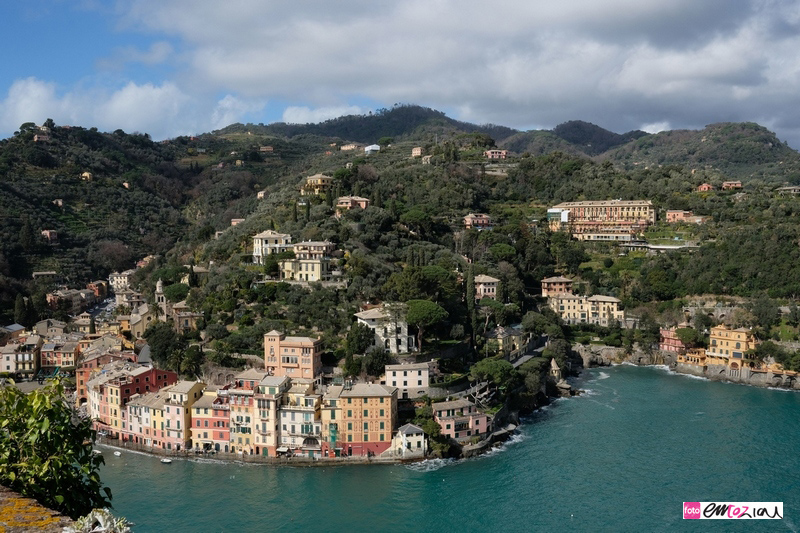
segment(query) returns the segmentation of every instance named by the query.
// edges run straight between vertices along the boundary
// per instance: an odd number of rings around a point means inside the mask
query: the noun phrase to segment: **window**
[[[352,435],[350,434],[347,435],[347,440],[348,442],[352,442]]]
[[[384,424],[385,424],[384,422],[380,422],[379,427],[379,429],[383,430],[385,429]]]
[[[382,441],[384,441],[384,435],[382,432],[379,436],[379,440]]]
[[[368,417],[369,413],[367,409],[364,409],[363,411],[363,415],[364,417]]]
[[[348,418],[352,417],[352,410],[348,410],[347,413]]]
[[[330,416],[331,420],[335,420],[336,419],[335,416],[336,411],[335,410],[331,410],[330,412]]]
[[[364,434],[363,437],[363,442],[367,442],[369,441],[368,434]]]
[[[384,409],[380,409],[379,413],[380,417],[384,417]]]

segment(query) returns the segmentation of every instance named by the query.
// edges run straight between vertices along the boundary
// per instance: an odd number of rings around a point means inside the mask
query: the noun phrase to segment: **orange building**
[[[563,294],[572,293],[573,280],[565,277],[558,276],[543,279],[541,282],[542,290],[542,297],[548,297]]]
[[[397,417],[397,388],[383,385],[359,383],[342,386],[331,386],[325,395],[322,415],[323,429],[322,456],[363,456],[378,455],[390,448]]]
[[[287,337],[281,332],[274,330],[264,335],[264,354],[265,366],[268,373],[275,376],[315,380],[321,372],[321,366],[322,340],[308,337]]]

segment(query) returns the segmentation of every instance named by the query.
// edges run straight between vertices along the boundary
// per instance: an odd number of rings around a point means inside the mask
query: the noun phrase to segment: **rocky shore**
[[[573,351],[580,359],[584,368],[608,366],[615,364],[629,363],[642,366],[663,365],[676,372],[705,378],[710,380],[737,383],[755,386],[796,390],[800,390],[800,381],[794,376],[764,371],[755,371],[747,368],[733,370],[725,365],[710,365],[702,366],[678,362],[676,353],[655,350],[648,354],[636,346],[631,354],[626,354],[623,348],[600,345],[573,345]]]

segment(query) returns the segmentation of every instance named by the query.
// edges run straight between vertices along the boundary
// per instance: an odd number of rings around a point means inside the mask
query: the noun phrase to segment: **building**
[[[697,187],[697,191],[700,192],[707,192],[712,191],[714,190],[714,186],[708,183],[704,183]]]
[[[63,370],[74,369],[80,356],[79,345],[77,341],[67,340],[68,341],[52,340],[42,345],[40,353],[41,360],[40,365],[42,372],[48,374],[55,374]]]
[[[128,270],[121,272],[116,272],[112,273],[109,277],[109,284],[115,293],[121,292],[130,288],[130,284],[131,278],[135,272],[134,270]]]
[[[341,212],[357,208],[366,209],[370,204],[370,199],[358,196],[342,196],[337,199],[336,206],[337,216],[341,216]]]
[[[624,311],[619,308],[620,300],[614,297],[598,295],[588,297],[571,294],[563,294],[548,298],[548,304],[566,324],[579,324],[583,323],[594,324],[608,327],[615,321],[620,324],[624,323]]]
[[[257,412],[255,438],[255,454],[266,456],[276,456],[281,448],[282,429],[279,411],[284,400],[284,395],[290,391],[291,381],[288,377],[268,376],[262,378],[258,384],[254,395]],[[287,453],[292,442],[290,441],[282,453]],[[294,418],[290,414],[288,423],[295,422]],[[295,429],[287,426],[287,431]]]
[[[415,349],[415,337],[408,332],[408,326],[405,318],[407,310],[405,304],[386,304],[379,307],[369,309],[355,314],[358,323],[368,326],[374,332],[374,342],[373,346],[383,348],[392,354],[409,353]]]
[[[397,419],[397,388],[378,384],[361,383],[355,384],[347,383],[343,386],[330,386],[324,397],[325,410],[329,412],[323,416],[324,429],[322,448],[323,456],[339,455],[352,456],[372,456],[379,455],[390,448]]]
[[[331,280],[330,255],[335,249],[335,244],[327,241],[306,241],[293,245],[294,259],[286,259],[279,262],[281,279],[311,282]]]
[[[198,329],[198,323],[204,318],[203,313],[192,311],[186,302],[186,299],[176,303],[171,306],[173,325],[175,329],[178,333],[182,333]]]
[[[737,180],[738,181],[727,181],[723,182],[721,189],[724,190],[742,189],[742,182]]]
[[[542,296],[547,298],[563,294],[571,294],[572,292],[573,280],[560,276],[546,278],[541,281],[542,291]]]
[[[340,151],[353,151],[358,149],[361,148],[361,144],[351,143],[349,144],[345,144],[340,147]]]
[[[41,235],[42,235],[44,239],[48,241],[48,243],[58,243],[58,231],[50,229],[46,229],[41,231]]]
[[[424,151],[423,147],[414,147],[413,149],[412,147],[411,157],[422,157]]]
[[[506,355],[522,347],[525,341],[526,336],[520,324],[509,326],[507,327],[499,326],[491,330],[486,333],[486,338],[497,343],[498,352]]]
[[[96,301],[100,301],[106,298],[108,291],[109,285],[107,281],[101,280],[97,280],[87,284],[87,289],[91,290],[95,295]]]
[[[706,221],[707,217],[695,216],[692,211],[674,210],[668,210],[666,213],[666,219],[667,223],[686,223],[701,224]]]
[[[221,452],[229,452],[229,426],[230,419],[227,395],[220,395],[220,391],[216,387],[208,386],[204,390],[202,396],[191,406],[191,437],[194,449],[199,450]]]
[[[29,335],[29,336],[7,344],[0,348],[0,373],[8,374],[16,379],[25,378],[33,378],[39,370],[40,352],[42,344],[42,339],[37,335]]]
[[[426,155],[422,156],[422,164],[426,165],[431,164],[432,155]]]
[[[306,379],[312,381],[318,379],[322,369],[321,359],[322,347],[322,340],[305,337],[287,337],[281,332],[274,330],[264,335],[264,360],[267,373],[274,376]]]
[[[94,175],[90,172],[86,171],[80,174],[80,179],[83,181],[92,181]]]
[[[157,391],[167,386],[177,382],[177,373],[165,370],[161,370],[148,366],[144,366],[127,363],[112,363],[103,367],[99,373],[87,383],[89,417],[94,420],[94,429],[103,431],[113,438],[122,438],[123,431],[131,432],[127,425],[127,413],[123,414],[128,401],[133,395]]]
[[[105,367],[111,363],[119,362],[122,363],[138,363],[138,358],[134,352],[117,350],[89,350],[79,363],[76,370],[76,390],[75,405],[79,407],[85,405],[88,400],[88,393],[87,384],[92,379]]]
[[[385,384],[389,386],[398,388],[398,398],[403,399],[411,399],[426,395],[428,392],[431,369],[429,363],[414,363],[412,364],[393,364],[385,366]]]
[[[484,152],[484,156],[488,159],[506,159],[508,156],[508,150],[495,149],[491,149]]]
[[[678,338],[676,332],[678,328],[673,327],[671,328],[660,328],[660,335],[659,350],[664,351],[678,353],[685,353],[688,347]]]
[[[243,218],[234,218],[230,219],[230,225],[231,227],[236,226],[244,222],[246,220]]]
[[[651,201],[647,200],[608,200],[601,201],[565,202],[554,206],[547,211],[548,222],[551,231],[569,231],[577,240],[620,241],[631,241],[635,235],[643,233],[645,229],[656,221],[656,213]]]
[[[327,193],[332,189],[333,183],[333,178],[322,174],[316,174],[306,178],[300,189],[301,195],[318,195],[323,193]]]
[[[431,405],[434,419],[441,427],[442,435],[461,441],[469,440],[473,437],[486,435],[490,430],[488,416],[478,410],[475,404],[466,399],[458,399],[458,400],[434,403]]]
[[[423,429],[415,425],[409,423],[402,426],[398,429],[392,442],[391,449],[393,457],[409,458],[407,459],[425,457],[428,449],[427,438]]]
[[[257,193],[257,199],[261,200],[267,198],[268,196],[268,192],[265,188],[265,190],[262,190]]]
[[[167,392],[156,391],[140,394],[135,394],[131,396],[126,406],[127,427],[122,433],[122,440],[155,448],[166,449],[165,440],[166,431],[164,419],[164,405],[167,398]]]
[[[705,353],[707,357],[727,362],[731,376],[735,377],[742,367],[755,368],[760,365],[752,355],[759,343],[753,335],[751,330],[747,328],[729,329],[726,325],[722,325],[711,328],[708,348]]]
[[[488,214],[478,213],[476,214],[470,213],[463,217],[463,222],[466,229],[483,229],[492,228],[491,219]]]
[[[787,186],[776,188],[775,192],[779,194],[798,195],[800,194],[800,186],[797,185],[793,186]]]
[[[229,431],[230,439],[230,452],[251,455],[256,453],[255,438],[255,432],[257,428],[257,420],[256,405],[254,397],[258,384],[268,373],[254,369],[248,369],[236,375],[234,379],[234,384],[228,388],[230,415]]]
[[[272,146],[266,145],[264,146],[260,146],[259,148],[259,152],[264,153],[271,153],[275,150],[274,149]]]
[[[321,457],[322,424],[320,411],[321,403],[321,395],[315,394],[313,384],[306,382],[297,382],[292,384],[290,389],[284,394],[279,410],[280,442],[276,450],[278,454],[302,455],[311,458]]]
[[[380,152],[380,146],[376,144],[371,145],[364,147],[365,155],[370,155],[375,154]]]
[[[164,440],[167,450],[181,451],[192,448],[191,408],[197,400],[203,397],[203,391],[205,387],[205,383],[198,381],[184,381],[178,382],[171,386],[164,388],[161,392],[166,393],[164,405],[165,436]]]
[[[475,296],[477,302],[484,298],[496,299],[498,285],[500,280],[487,275],[478,275],[474,277],[475,287]]]

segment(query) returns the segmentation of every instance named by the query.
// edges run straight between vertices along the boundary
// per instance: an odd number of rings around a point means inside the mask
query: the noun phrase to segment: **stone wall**
[[[7,533],[20,533],[33,531],[49,533],[61,532],[63,528],[73,524],[72,519],[41,505],[33,499],[24,497],[0,485],[0,531]]]
[[[800,390],[800,382],[794,377],[781,374],[774,374],[771,372],[751,372],[748,368],[742,369],[738,372],[732,370],[726,365],[708,365],[704,367],[683,363],[677,363],[672,367],[677,373],[689,374],[713,380],[724,381],[739,383],[755,386],[784,388],[796,390]]]

